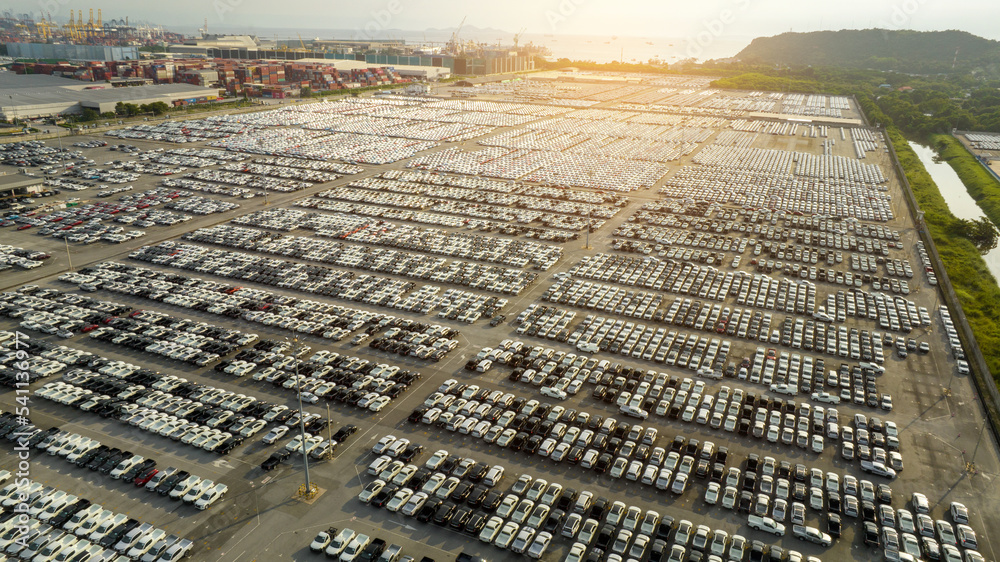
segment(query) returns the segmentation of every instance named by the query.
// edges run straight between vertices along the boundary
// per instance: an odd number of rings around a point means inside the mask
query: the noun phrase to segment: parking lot
[[[844,120],[858,113],[843,97],[679,91],[674,83],[530,90],[498,88],[480,101],[390,96],[287,107],[237,116],[132,127],[74,146],[62,156],[44,146],[23,147],[8,160],[50,166],[48,208],[8,218],[5,255],[42,264],[1,271],[0,330],[18,330],[31,340],[30,421],[41,445],[50,427],[66,432],[67,451],[33,449],[29,478],[190,542],[192,560],[318,560],[309,545],[320,531],[337,530],[317,544],[337,557],[336,538],[345,530],[400,546],[401,555],[450,561],[463,551],[486,560],[696,560],[735,560],[950,559],[951,550],[933,545],[951,540],[965,561],[992,560],[1000,461],[932,271],[928,269],[882,139],[870,128],[758,118],[762,114]],[[226,485],[224,495],[174,500],[73,461],[73,446],[97,459],[186,472],[192,486]],[[299,396],[306,412],[313,498],[298,497],[305,473],[297,437]],[[949,509],[953,501],[967,506],[975,548]],[[10,387],[22,359],[10,353],[0,374]],[[0,411],[14,412],[19,394],[5,386]],[[0,466],[15,473],[13,453]],[[12,335],[0,345],[16,352]]]

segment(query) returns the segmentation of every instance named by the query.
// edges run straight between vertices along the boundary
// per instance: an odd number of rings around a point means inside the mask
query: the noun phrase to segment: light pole
[[[587,225],[586,240],[585,249],[590,250],[591,248],[589,240],[591,231],[593,225],[591,216],[591,212],[588,208],[587,215],[586,213],[587,219],[586,223]]]
[[[64,236],[64,240],[66,248],[67,256],[69,264],[69,271],[73,271],[73,268],[70,249],[68,243],[68,238]]]
[[[306,447],[306,436],[304,420],[304,414],[301,393],[301,379],[299,378],[298,359],[295,355],[298,347],[298,339],[296,335],[292,342],[292,355],[295,360],[294,367],[294,375],[296,379],[296,387],[298,398],[298,404],[300,427],[301,448],[304,466],[305,484],[304,491],[302,495],[307,498],[312,497],[313,492],[310,480],[308,455]]]

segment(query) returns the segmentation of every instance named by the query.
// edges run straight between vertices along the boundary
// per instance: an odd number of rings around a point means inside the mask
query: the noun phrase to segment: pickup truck
[[[863,460],[860,464],[861,470],[867,472],[881,476],[890,479],[894,479],[896,476],[896,471],[880,462],[865,461]]]
[[[818,529],[814,527],[801,525],[792,525],[792,535],[801,540],[805,540],[827,547],[832,544],[832,539],[830,535],[822,532]]]
[[[751,528],[773,534],[780,537],[785,535],[786,529],[785,525],[769,517],[762,517],[752,514],[748,516],[748,524]]]

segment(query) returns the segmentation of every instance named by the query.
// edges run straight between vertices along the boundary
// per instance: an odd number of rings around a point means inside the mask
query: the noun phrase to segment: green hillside
[[[863,68],[923,74],[961,72],[991,67],[1000,56],[1000,42],[986,39],[961,31],[937,31],[929,32],[871,29],[812,32],[806,33],[786,33],[771,37],[757,38],[735,57],[746,63],[755,64],[778,64],[796,66],[833,66],[851,68]]]

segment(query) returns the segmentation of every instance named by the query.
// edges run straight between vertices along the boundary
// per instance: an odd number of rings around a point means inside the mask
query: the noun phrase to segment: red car
[[[32,227],[34,225],[29,224],[25,224],[18,227],[17,230],[25,230]]]
[[[89,324],[91,325],[84,326],[81,330],[82,333],[84,333],[92,331],[97,328],[98,328],[98,324]]]
[[[159,472],[156,468],[152,468],[139,475],[134,479],[134,483],[137,488],[143,486]]]

